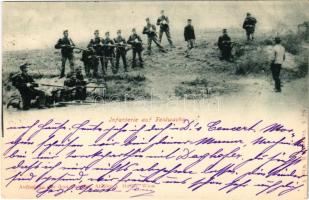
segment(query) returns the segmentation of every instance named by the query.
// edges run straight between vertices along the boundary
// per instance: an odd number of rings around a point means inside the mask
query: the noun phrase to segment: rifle
[[[49,84],[40,84],[40,86],[52,87],[61,88],[66,88],[66,86],[57,85]],[[71,88],[74,88],[79,87],[94,88],[106,88],[106,86],[90,86],[84,85],[86,86],[75,86]]]

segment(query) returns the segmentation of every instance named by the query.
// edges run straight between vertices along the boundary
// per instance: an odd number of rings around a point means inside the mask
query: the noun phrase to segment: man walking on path
[[[281,92],[281,88],[280,73],[282,65],[285,59],[285,49],[281,44],[281,39],[278,37],[276,37],[275,40],[275,44],[273,48],[273,56],[271,64],[271,69],[273,78],[275,82],[275,91],[277,92]]]

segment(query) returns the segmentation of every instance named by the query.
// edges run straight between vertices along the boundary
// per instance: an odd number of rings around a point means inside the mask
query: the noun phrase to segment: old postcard
[[[308,1],[147,1],[55,2],[2,2],[2,56],[1,197],[5,199],[160,199],[273,200],[302,200],[307,198],[308,94],[308,70],[309,26]]]

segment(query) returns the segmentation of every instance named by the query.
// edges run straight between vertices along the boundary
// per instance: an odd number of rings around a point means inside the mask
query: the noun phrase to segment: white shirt
[[[285,48],[280,44],[276,44],[273,49],[273,58],[274,64],[282,64],[285,59]]]

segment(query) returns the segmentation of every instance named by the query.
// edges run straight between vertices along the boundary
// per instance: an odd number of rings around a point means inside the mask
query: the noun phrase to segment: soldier
[[[244,21],[243,25],[243,29],[247,30],[246,31],[247,38],[248,42],[249,40],[253,40],[254,38],[255,26],[257,22],[257,20],[253,17],[252,17],[250,13],[247,13],[247,15]]]
[[[192,48],[194,48],[195,42],[195,35],[194,28],[191,24],[192,20],[190,19],[187,20],[187,25],[184,29],[184,38],[187,43],[187,48],[186,52],[188,54],[185,56],[189,56],[189,53]]]
[[[74,71],[73,53],[73,51],[75,45],[70,37],[69,39],[68,30],[64,30],[63,33],[64,37],[59,39],[56,45],[55,46],[56,49],[61,49],[62,61],[61,71],[60,78],[63,78],[65,75],[65,67],[66,61],[68,58],[70,65],[71,71]]]
[[[38,84],[34,82],[33,78],[28,74],[28,66],[31,64],[26,63],[20,66],[21,73],[16,75],[12,77],[12,83],[18,90],[21,96],[23,105],[23,110],[28,110],[31,106],[31,100],[33,99],[37,99],[37,107],[40,108],[44,108],[46,101],[46,96],[44,92],[40,90],[35,89],[35,87],[38,87]]]
[[[163,33],[165,33],[169,43],[172,48],[174,47],[171,37],[170,32],[169,21],[168,17],[164,15],[164,10],[161,10],[161,15],[157,20],[157,26],[160,26],[159,39],[160,44],[162,40]]]
[[[127,72],[128,72],[127,68],[126,55],[126,41],[121,35],[121,30],[118,30],[117,32],[117,36],[114,40],[114,41],[116,45],[116,67],[115,72],[118,73],[119,67],[119,62],[121,56],[123,63],[124,67],[124,71]]]
[[[105,39],[103,39],[103,50],[105,65],[105,70],[107,70],[108,62],[109,61],[110,61],[112,68],[113,73],[115,74],[116,72],[114,65],[114,60],[113,60],[115,56],[114,50],[114,46],[115,46],[114,42],[111,38],[110,40],[109,32],[106,32],[105,35]]]
[[[140,64],[140,66],[143,68],[142,50],[143,51],[142,41],[141,37],[136,33],[136,29],[134,27],[132,30],[132,34],[129,38],[127,43],[131,45],[132,45],[133,58],[132,61],[132,68],[135,68],[136,66],[136,55],[137,53],[139,58]]]
[[[281,92],[281,88],[280,73],[282,65],[285,59],[285,48],[281,45],[281,41],[280,37],[276,37],[275,40],[275,44],[273,48],[273,56],[271,64],[271,69],[273,78],[275,82],[275,91],[277,92]]]
[[[96,58],[94,50],[90,48],[86,49],[88,50],[83,50],[82,52],[82,56],[81,60],[84,64],[85,72],[87,77],[92,77],[97,78],[98,66],[98,58]],[[93,70],[93,74],[91,76],[91,70]]]
[[[156,26],[150,23],[150,19],[148,18],[146,18],[146,23],[147,23],[143,30],[143,34],[146,34],[148,37],[148,50],[149,54],[151,51],[151,47],[152,41],[159,47],[160,51],[165,52],[164,48],[161,45],[158,40],[156,32]]]
[[[99,64],[99,59],[100,61],[103,75],[107,74],[106,73],[103,57],[103,46],[102,48],[103,43],[103,39],[100,38],[99,34],[99,30],[95,30],[94,33],[94,38],[90,40],[90,41],[87,47],[91,49],[94,53],[94,56],[92,57],[92,61],[94,72],[98,73],[97,72]],[[97,77],[97,74],[96,75]]]
[[[218,46],[221,52],[221,56],[220,58],[221,60],[225,60],[230,61],[231,55],[232,46],[231,43],[231,39],[228,35],[227,33],[227,29],[223,29],[223,35],[219,37],[218,42]]]
[[[85,100],[86,98],[86,82],[81,72],[82,72],[81,68],[77,68],[76,71],[77,72],[72,72],[69,74],[64,82],[65,89],[62,91],[62,95],[61,95],[66,101],[75,100]]]

